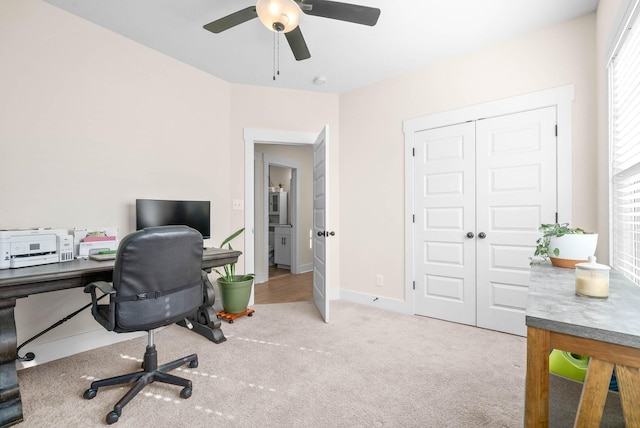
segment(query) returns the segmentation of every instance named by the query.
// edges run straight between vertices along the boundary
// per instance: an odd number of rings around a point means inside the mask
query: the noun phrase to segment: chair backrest
[[[146,228],[128,235],[120,242],[116,257],[113,276],[113,286],[117,293],[110,300],[115,303],[115,331],[135,331],[148,330],[173,323],[195,313],[203,301],[202,284],[202,267],[203,239],[200,233],[186,226],[163,226]]]

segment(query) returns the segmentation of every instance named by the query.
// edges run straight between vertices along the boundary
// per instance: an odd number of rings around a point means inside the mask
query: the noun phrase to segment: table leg
[[[640,368],[634,368],[620,365],[616,365],[616,373],[625,422],[626,426],[630,428],[640,428]]]
[[[589,364],[587,374],[584,383],[576,417],[574,426],[587,428],[591,427],[596,428],[600,427],[600,424],[605,405],[614,365],[612,363],[597,359],[591,358]]]
[[[17,350],[17,342],[15,320],[14,315],[15,299],[4,299],[0,301],[0,427],[7,427],[23,421],[22,407],[17,376],[15,361]]]
[[[525,404],[525,427],[529,428],[548,427],[549,421],[549,367],[550,335],[549,331],[528,327],[527,338],[527,358],[526,381]]]

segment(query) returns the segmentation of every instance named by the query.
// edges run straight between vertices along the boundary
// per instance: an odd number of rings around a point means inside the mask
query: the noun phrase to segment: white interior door
[[[313,300],[325,322],[329,322],[329,303],[327,292],[328,267],[327,263],[329,250],[330,233],[327,226],[328,210],[328,201],[327,194],[328,184],[327,180],[328,162],[328,126],[325,126],[318,136],[314,146],[313,196],[313,252],[314,256],[313,291]]]
[[[554,223],[556,210],[556,107],[540,109],[482,120],[476,122],[476,162],[479,167],[476,176],[477,222],[477,326],[526,336],[525,317],[530,269],[529,258],[534,252],[535,243],[539,235],[538,228],[541,223]]]
[[[415,279],[414,313],[466,324],[476,325],[475,240],[466,235],[475,232],[475,130],[472,122],[462,124],[422,131],[415,134],[415,226],[414,231]]]

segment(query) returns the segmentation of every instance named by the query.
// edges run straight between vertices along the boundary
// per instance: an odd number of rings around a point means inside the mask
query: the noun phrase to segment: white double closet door
[[[414,134],[415,148],[415,203],[414,251],[415,283],[414,310],[418,314],[520,335],[526,335],[525,316],[529,275],[529,258],[533,253],[539,225],[544,222],[553,222],[557,211],[556,130],[556,106],[419,131]]]

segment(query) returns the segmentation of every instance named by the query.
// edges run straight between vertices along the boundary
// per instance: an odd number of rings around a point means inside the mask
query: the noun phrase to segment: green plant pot
[[[235,281],[225,281],[221,278],[217,278],[217,282],[224,311],[231,314],[236,314],[244,312],[247,308],[250,299],[253,280],[254,279],[242,280],[243,276],[241,275],[237,275],[233,277]]]

